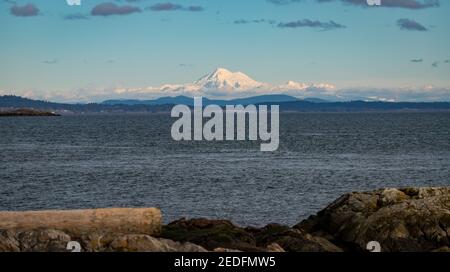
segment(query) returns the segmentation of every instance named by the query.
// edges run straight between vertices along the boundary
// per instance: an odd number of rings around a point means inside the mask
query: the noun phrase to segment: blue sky
[[[219,67],[244,72],[256,80],[273,84],[282,84],[288,80],[311,83],[330,83],[347,95],[353,90],[375,96],[382,92],[385,97],[391,91],[397,95],[402,90],[408,90],[400,99],[408,101],[410,94],[422,91],[430,95],[422,100],[450,100],[450,2],[440,0],[384,0],[381,7],[368,7],[363,0],[250,0],[246,1],[230,0],[159,1],[149,0],[115,0],[108,1],[82,0],[82,6],[68,6],[65,0],[30,0],[24,1],[0,0],[0,94],[13,93],[32,97],[58,100],[96,100],[107,96],[117,88],[140,88],[159,85],[191,82]]]

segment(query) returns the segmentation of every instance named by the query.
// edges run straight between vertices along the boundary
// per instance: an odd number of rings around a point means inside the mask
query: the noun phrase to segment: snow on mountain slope
[[[255,80],[241,72],[233,72],[223,68],[217,68],[212,72],[191,83],[183,84],[166,84],[159,87],[152,87],[129,89],[116,89],[115,93],[122,96],[126,94],[130,97],[137,97],[146,98],[161,96],[175,96],[179,95],[196,96],[221,97],[236,98],[254,95],[272,94],[276,93],[279,94],[283,93],[298,97],[307,97],[313,95],[315,91],[319,90],[324,91],[334,90],[334,86],[330,84],[309,84],[290,81],[282,85],[273,85]]]
[[[208,89],[229,90],[246,90],[255,89],[266,85],[254,80],[248,76],[243,73],[239,72],[232,72],[226,69],[222,68],[218,68],[210,74],[204,76],[198,80],[193,83],[200,88]]]

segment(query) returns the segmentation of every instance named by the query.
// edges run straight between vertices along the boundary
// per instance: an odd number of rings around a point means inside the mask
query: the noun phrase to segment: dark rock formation
[[[302,231],[285,226],[274,224],[269,225],[261,229],[253,228],[242,228],[234,225],[230,222],[225,220],[218,220],[196,219],[189,220],[181,219],[164,226],[162,232],[162,237],[177,241],[190,242],[200,245],[210,250],[224,249],[246,251],[318,251],[337,252],[342,250],[324,238],[320,237],[315,237]]]
[[[235,249],[243,251],[263,251],[256,247],[256,242],[254,237],[244,229],[236,226],[229,221],[225,220],[190,219],[192,220],[180,219],[169,224],[163,227],[161,237],[177,241],[188,242],[200,245],[210,250],[214,250],[216,248],[222,248]]]
[[[294,228],[319,236],[325,237],[348,250],[365,250],[368,241],[376,241],[380,243],[382,251],[444,251],[450,247],[450,188],[406,188],[404,189],[384,189],[371,192],[353,193],[346,194],[315,215],[295,226]]]
[[[247,230],[253,233],[258,246],[265,247],[273,243],[277,244],[286,251],[291,252],[341,252],[341,249],[323,237],[314,236],[298,229],[276,224],[271,224],[261,229],[252,229],[248,228]]]

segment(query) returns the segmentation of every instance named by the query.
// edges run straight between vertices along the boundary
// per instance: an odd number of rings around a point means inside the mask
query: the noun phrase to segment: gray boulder
[[[294,227],[300,230],[305,231],[314,235],[328,238],[334,243],[348,250],[365,250],[368,242],[375,241],[380,243],[382,251],[443,251],[450,246],[450,188],[404,188],[402,189],[385,189],[367,192],[345,194],[316,215],[309,218]]]
[[[121,252],[207,252],[207,250],[200,246],[190,243],[181,243],[166,239],[162,239],[154,238],[150,236],[146,235],[126,235],[117,238],[112,241],[109,247],[110,251]]]

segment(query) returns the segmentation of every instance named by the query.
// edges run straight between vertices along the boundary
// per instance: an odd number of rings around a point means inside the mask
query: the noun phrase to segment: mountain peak
[[[202,88],[208,89],[229,90],[245,90],[257,88],[263,85],[262,83],[256,81],[245,74],[240,72],[233,72],[228,70],[224,68],[216,68],[213,72],[209,74],[204,76],[195,82],[194,84]]]
[[[212,74],[231,74],[232,72],[225,68],[223,68],[219,67],[215,69]]]

